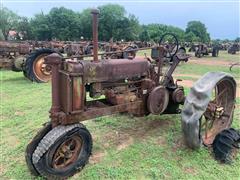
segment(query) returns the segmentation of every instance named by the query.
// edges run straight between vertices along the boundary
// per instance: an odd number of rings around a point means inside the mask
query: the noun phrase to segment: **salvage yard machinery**
[[[157,115],[164,114],[177,114],[181,113],[180,106],[185,101],[184,88],[177,83],[179,80],[174,81],[172,75],[178,64],[182,61],[187,62],[188,56],[183,53],[178,53],[178,45],[177,41],[171,52],[165,47],[161,40],[157,47],[153,48],[151,58],[106,59],[98,60],[98,37],[97,26],[98,10],[93,10],[93,60],[76,60],[64,58],[55,53],[50,55],[45,58],[45,63],[52,67],[52,106],[50,110],[50,117],[51,121],[47,123],[43,127],[27,146],[26,153],[26,161],[30,171],[35,175],[39,175],[51,179],[57,179],[66,178],[81,170],[87,163],[92,150],[92,138],[90,133],[83,124],[79,123],[82,121],[121,112],[125,112],[137,116],[145,116],[151,114]],[[183,111],[183,128],[186,141],[189,147],[196,148],[203,144],[211,146],[214,138],[218,132],[230,126],[232,119],[234,107],[236,84],[231,76],[220,73],[214,73],[204,76],[195,86],[187,97]],[[167,58],[170,61],[168,69],[163,74],[163,65]],[[213,89],[216,89],[213,99],[210,101]]]
[[[14,42],[0,41],[0,68],[11,70],[17,72],[23,72],[24,76],[30,80],[36,82],[48,82],[51,78],[51,67],[44,63],[44,57],[53,53],[66,54],[69,56],[77,55],[81,55],[91,53],[90,47],[87,42],[70,43],[60,42],[49,41],[33,42]]]
[[[198,44],[195,48],[195,57],[201,58],[201,57],[205,55],[209,55],[209,53],[212,53],[212,57],[218,57],[219,51],[220,48],[216,45],[211,45],[213,46],[209,47],[205,44]]]

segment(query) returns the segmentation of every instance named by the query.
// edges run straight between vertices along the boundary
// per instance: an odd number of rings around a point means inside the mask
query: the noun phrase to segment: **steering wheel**
[[[178,51],[179,45],[178,40],[175,34],[171,33],[167,33],[163,34],[159,42],[159,46],[160,45],[164,46],[167,52],[165,56],[167,58],[173,58],[173,57]]]

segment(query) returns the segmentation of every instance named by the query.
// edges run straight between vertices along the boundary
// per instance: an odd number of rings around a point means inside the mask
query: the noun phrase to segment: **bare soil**
[[[89,163],[91,164],[95,164],[100,162],[106,154],[105,152],[92,152],[94,153],[90,156]]]
[[[210,59],[203,58],[205,59],[200,58],[198,59],[190,59],[188,62],[188,63],[193,64],[209,65],[212,66],[230,66],[230,64],[231,64],[235,61],[231,62],[233,61],[216,60]]]
[[[202,77],[201,75],[189,74],[173,74],[173,76],[180,77],[190,77],[198,79]]]
[[[6,142],[9,146],[13,147],[17,147],[15,146],[19,145],[20,141],[17,137],[10,133],[12,132],[12,131],[8,129],[4,129],[3,132],[5,135],[6,133],[8,138]]]
[[[191,88],[195,82],[196,81],[190,80],[181,80],[183,81],[179,81],[178,84],[184,86],[182,87],[186,87]],[[199,78],[201,77],[201,76],[190,74],[175,74],[174,77],[183,76],[196,78],[194,77]],[[237,98],[240,97],[240,81],[237,81],[237,89],[236,96]]]

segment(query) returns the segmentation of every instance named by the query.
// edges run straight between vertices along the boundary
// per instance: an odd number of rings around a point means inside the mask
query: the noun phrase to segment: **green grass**
[[[240,179],[240,152],[237,156],[233,164],[229,165],[220,164],[215,161],[210,150],[203,148],[193,151],[184,146],[182,137],[180,115],[167,115],[157,116],[151,115],[147,117],[138,118],[125,115],[112,115],[91,120],[84,122],[91,133],[93,137],[93,157],[85,168],[70,179],[174,179],[225,179],[234,180]],[[26,146],[31,139],[35,135],[42,124],[49,120],[48,113],[51,103],[51,88],[50,83],[44,84],[33,83],[25,79],[22,74],[9,71],[1,71],[1,123],[0,130],[1,134],[0,145],[0,179],[35,179],[30,174],[27,168],[24,158],[24,154]],[[229,72],[227,67],[207,66],[191,64],[180,65],[177,69],[177,73],[190,74],[196,74],[201,75],[209,71],[222,71]],[[238,97],[233,124],[233,127],[240,129],[239,117],[240,111],[240,99]],[[239,80],[239,70],[232,74]],[[185,88],[187,94],[190,88]],[[184,76],[182,79],[189,78]]]

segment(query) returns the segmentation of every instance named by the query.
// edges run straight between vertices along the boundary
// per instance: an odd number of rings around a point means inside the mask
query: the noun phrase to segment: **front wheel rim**
[[[78,136],[74,136],[70,138],[69,138],[62,143],[56,150],[53,156],[52,164],[53,168],[59,170],[66,169],[77,161],[80,153],[82,149],[83,143],[82,138]]]

